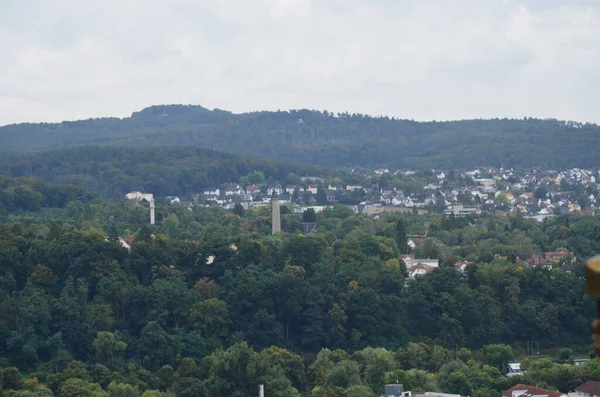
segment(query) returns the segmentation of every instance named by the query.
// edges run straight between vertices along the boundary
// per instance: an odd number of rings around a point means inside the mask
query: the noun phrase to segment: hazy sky
[[[413,0],[0,0],[0,125],[28,121],[55,121],[106,116],[124,117],[141,108],[155,104],[188,103],[240,112],[258,110],[305,108],[395,116],[419,120],[531,116],[600,122],[600,0]]]

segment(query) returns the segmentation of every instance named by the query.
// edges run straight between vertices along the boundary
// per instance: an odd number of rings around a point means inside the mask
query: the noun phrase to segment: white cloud
[[[600,122],[595,106],[600,96],[600,48],[600,4],[595,1],[532,0],[528,1],[428,0],[417,2],[398,0],[175,0],[169,1],[143,0],[1,0],[0,5],[0,124],[27,121],[46,121],[105,116],[125,116],[148,105],[167,103],[191,103],[239,112],[266,109],[312,108],[378,114],[426,120],[484,117],[551,117]]]

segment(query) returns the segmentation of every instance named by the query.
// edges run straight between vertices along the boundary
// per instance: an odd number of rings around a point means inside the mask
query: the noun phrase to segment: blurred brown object
[[[586,293],[588,297],[596,302],[597,314],[597,319],[592,322],[592,338],[596,355],[600,358],[600,254],[587,260],[585,264],[586,270],[585,269],[586,277]]]

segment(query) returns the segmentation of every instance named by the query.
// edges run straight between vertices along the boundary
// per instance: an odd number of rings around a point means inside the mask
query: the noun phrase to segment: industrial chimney
[[[274,193],[273,191],[271,203],[272,201],[272,234],[275,234],[282,231],[281,230],[280,209],[279,202],[278,198],[275,192]]]
[[[153,225],[155,224],[155,206],[154,201],[152,198],[150,201],[150,224]]]
[[[259,397],[264,397],[264,386],[265,385],[261,384],[259,386]]]

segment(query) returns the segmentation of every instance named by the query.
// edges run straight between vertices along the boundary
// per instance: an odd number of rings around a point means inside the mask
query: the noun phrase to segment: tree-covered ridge
[[[92,197],[80,188],[66,184],[59,185],[46,183],[30,178],[11,178],[0,175],[0,214],[3,214],[15,211],[37,211],[43,208],[64,208],[71,202],[78,200],[85,202]]]
[[[285,181],[289,173],[314,173],[316,168],[308,166],[294,166],[261,159],[246,158],[193,147],[146,147],[142,148],[128,147],[85,146],[25,155],[12,155],[0,157],[0,170],[12,177],[32,176],[48,182],[71,184],[77,185],[89,191],[97,192],[106,197],[119,197],[127,192],[136,190],[153,193],[157,195],[182,195],[200,192],[205,188],[236,180],[255,171],[260,171],[270,180]]]
[[[271,395],[354,396],[378,395],[384,383],[400,381],[413,390],[440,390],[474,396],[493,396],[514,383],[537,383],[564,390],[598,377],[594,367],[554,366],[551,362],[535,361],[523,378],[505,378],[507,360],[527,352],[528,341],[537,341],[544,353],[566,346],[586,355],[590,347],[589,324],[594,315],[594,305],[585,298],[581,262],[569,273],[559,268],[548,270],[513,263],[520,252],[571,250],[582,259],[600,250],[600,217],[560,217],[541,224],[521,217],[490,214],[477,218],[466,218],[383,215],[379,220],[356,214],[342,205],[317,214],[317,232],[304,236],[301,216],[282,211],[282,234],[271,235],[269,208],[230,212],[218,207],[181,207],[157,200],[157,226],[148,226],[147,203],[69,196],[67,204],[0,213],[0,334],[0,364],[10,387],[63,396],[112,396],[169,393],[175,396],[249,395],[264,381]],[[440,258],[441,268],[410,281],[400,254],[407,252],[407,235],[427,231],[429,236],[413,253],[418,257]],[[27,374],[29,384],[19,383],[12,366]],[[453,265],[461,259],[471,262],[462,274]],[[6,181],[5,186],[27,184],[32,180]],[[125,248],[117,236],[123,236],[132,249]],[[563,349],[560,355],[567,362],[571,353]]]
[[[220,110],[211,111],[200,106],[167,105],[147,108],[124,119],[110,118],[58,123],[27,124],[11,125],[0,128],[0,147],[19,152],[37,151],[84,145],[139,146],[154,146],[175,145],[200,147],[242,155],[263,157],[278,161],[334,167],[339,166],[355,166],[407,168],[460,168],[483,165],[514,167],[544,166],[548,168],[591,167],[599,166],[593,149],[600,147],[600,129],[597,125],[534,119],[517,119],[467,120],[444,122],[418,122],[353,114],[335,114],[327,112],[301,110],[236,114]]]

